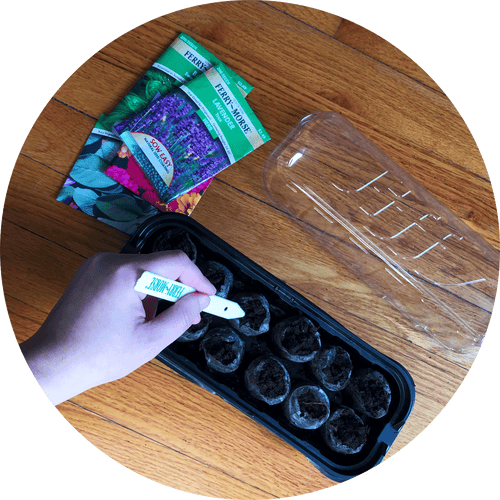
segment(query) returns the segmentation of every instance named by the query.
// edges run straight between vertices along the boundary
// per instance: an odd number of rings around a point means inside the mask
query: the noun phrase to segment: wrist
[[[69,359],[58,351],[57,347],[49,345],[36,335],[19,345],[29,367],[42,389],[53,404],[57,405],[78,394],[86,390],[86,387],[80,387],[81,383],[74,375]]]

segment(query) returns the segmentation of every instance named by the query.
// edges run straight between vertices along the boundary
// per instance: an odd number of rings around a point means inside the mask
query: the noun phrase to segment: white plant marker
[[[196,291],[195,289],[179,282],[171,280],[147,271],[145,271],[138,280],[134,288],[135,291],[166,300],[171,302],[175,302],[183,296]],[[232,319],[244,317],[245,313],[241,306],[235,302],[213,295],[210,298],[210,305],[202,311],[226,319]]]

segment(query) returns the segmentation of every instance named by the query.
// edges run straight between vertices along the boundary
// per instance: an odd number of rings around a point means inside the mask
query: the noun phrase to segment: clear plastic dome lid
[[[299,224],[318,242],[352,271],[410,322],[417,338],[426,338],[439,350],[462,359],[473,359],[479,349],[490,319],[497,287],[499,258],[498,252],[480,237],[362,134],[342,115],[330,112],[319,112],[304,117],[268,158],[263,169],[264,189],[269,200]]]

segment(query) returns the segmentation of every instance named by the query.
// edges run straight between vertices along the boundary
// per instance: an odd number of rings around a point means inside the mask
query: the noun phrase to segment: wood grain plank
[[[20,300],[9,295],[5,295],[6,304],[12,327],[18,343],[24,342],[26,340],[36,333],[48,314],[35,308],[32,305],[24,303]]]
[[[322,10],[305,7],[294,3],[269,1],[262,2],[263,3],[300,21],[330,36],[334,37],[342,22],[342,18]]]
[[[383,38],[361,26],[344,18],[335,34],[335,38],[357,50],[377,60],[438,91],[443,92],[433,79],[417,64],[403,52]]]
[[[101,113],[109,113],[122,97],[128,93],[135,83],[148,68],[137,67],[138,61],[134,61],[132,65],[126,64],[100,51],[81,65],[67,81],[59,88],[54,97],[58,100],[68,103],[82,112],[97,120]],[[91,82],[90,92],[82,92],[82,82]]]
[[[28,231],[16,225],[4,220],[2,226],[2,272],[4,293],[12,297],[32,306],[42,312],[49,313],[61,296],[84,259],[83,257],[54,243]]]
[[[260,490],[234,478],[208,465],[192,459],[186,455],[153,440],[125,426],[116,423],[70,402],[65,402],[57,408],[73,427],[77,430],[90,442],[110,457],[131,470],[157,482],[179,490],[202,495],[208,489],[218,498],[260,499],[274,497],[271,493]]]
[[[41,163],[59,172],[68,175],[95,123],[94,119],[52,98],[45,107],[32,128],[21,150],[21,154]]]
[[[443,92],[440,88],[426,72],[404,53],[383,38],[355,23],[320,10],[312,9],[291,3],[281,2],[264,2],[268,5],[295,18],[357,50],[426,85],[438,91]]]

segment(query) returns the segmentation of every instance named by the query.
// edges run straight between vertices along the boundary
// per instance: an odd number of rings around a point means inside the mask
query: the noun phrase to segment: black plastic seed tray
[[[175,229],[182,234],[186,234],[194,245],[196,254],[191,256],[201,268],[208,262],[219,262],[232,273],[233,282],[227,298],[231,300],[241,293],[262,294],[269,302],[270,318],[269,332],[253,336],[237,333],[246,346],[242,361],[236,371],[223,374],[210,369],[200,346],[203,338],[186,342],[175,341],[158,356],[159,360],[186,378],[220,397],[279,436],[302,453],[325,475],[335,481],[341,482],[361,474],[381,462],[409,416],[415,400],[414,382],[406,369],[398,363],[382,354],[360,339],[315,305],[202,226],[186,215],[168,213],[155,216],[141,226],[122,249],[122,253],[150,253],[156,249],[155,244],[168,231]],[[245,373],[251,362],[264,355],[271,355],[280,360],[290,375],[292,389],[305,384],[320,386],[328,396],[332,415],[337,408],[353,408],[367,430],[366,442],[360,451],[350,454],[339,453],[326,444],[323,431],[327,423],[316,429],[301,429],[292,424],[285,414],[284,402],[270,405],[251,395],[245,383]],[[283,358],[272,340],[272,333],[277,324],[291,317],[306,318],[316,325],[323,350],[336,345],[349,353],[352,364],[351,382],[347,387],[339,391],[329,391],[314,377],[310,363],[299,363]],[[385,416],[375,418],[357,406],[349,386],[355,376],[367,370],[375,370],[383,376],[389,385],[391,397]],[[214,329],[232,327],[227,320],[210,316],[209,332]],[[160,312],[170,305],[161,301]],[[177,237],[175,245],[182,246]]]

